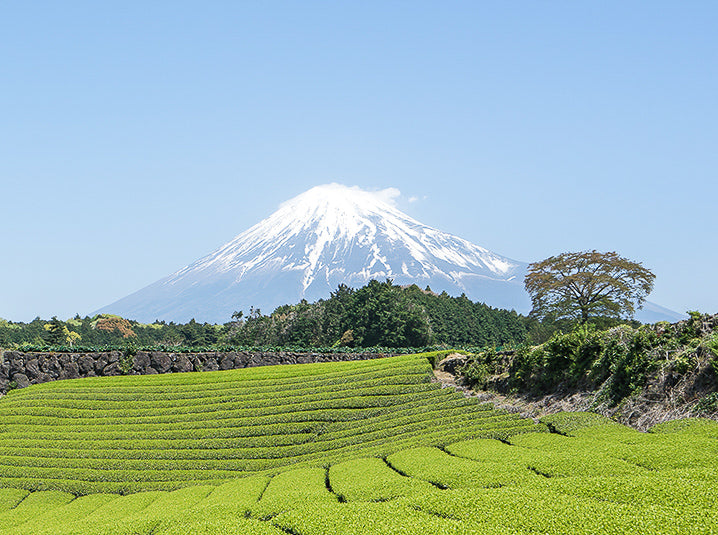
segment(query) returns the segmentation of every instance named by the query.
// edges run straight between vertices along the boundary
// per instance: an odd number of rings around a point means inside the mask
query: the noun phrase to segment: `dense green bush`
[[[567,333],[555,333],[546,343],[533,347],[521,345],[503,362],[492,349],[482,350],[471,356],[461,371],[466,383],[475,387],[492,386],[491,377],[504,374],[508,377],[503,384],[513,391],[528,391],[538,395],[560,390],[600,390],[600,399],[614,405],[644,388],[649,377],[662,367],[667,372],[681,376],[694,370],[701,361],[701,355],[707,355],[718,377],[718,333],[705,329],[715,321],[708,316],[692,313],[690,320],[671,325],[666,322],[636,327],[621,325],[602,331],[592,324],[579,326]],[[706,400],[700,407],[705,411],[711,404]]]

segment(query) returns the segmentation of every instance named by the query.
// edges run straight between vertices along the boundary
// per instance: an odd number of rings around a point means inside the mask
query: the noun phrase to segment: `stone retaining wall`
[[[21,388],[31,385],[56,380],[100,376],[136,375],[224,370],[270,365],[363,360],[392,356],[390,353],[328,353],[262,352],[242,351],[222,353],[218,352],[186,353],[156,352],[140,351],[134,356],[126,356],[122,351],[115,351],[96,353],[71,353],[4,351],[0,359],[0,395],[5,394],[11,386]]]

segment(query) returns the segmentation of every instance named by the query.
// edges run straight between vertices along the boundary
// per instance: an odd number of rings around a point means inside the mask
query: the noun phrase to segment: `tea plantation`
[[[644,434],[593,415],[565,413],[546,418],[542,425],[494,409],[430,381],[432,367],[424,355],[413,355],[368,361],[257,368],[219,372],[85,379],[54,382],[14,391],[0,401],[0,534],[166,535],[173,534],[339,534],[718,533],[718,422],[695,419],[663,424]]]

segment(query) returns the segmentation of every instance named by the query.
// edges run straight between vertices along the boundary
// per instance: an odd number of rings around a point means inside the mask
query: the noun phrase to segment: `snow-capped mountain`
[[[392,278],[395,284],[414,284],[455,295],[465,293],[468,297],[494,306],[527,312],[531,303],[523,288],[523,279],[527,264],[508,259],[458,237],[424,225],[399,210],[383,194],[335,184],[316,187],[282,204],[276,212],[213,252],[167,277],[100,310],[145,322],[161,319],[185,322],[191,319],[220,323],[229,321],[234,310],[243,310],[246,314],[252,305],[266,313],[283,304],[293,304],[304,298],[311,301],[326,297],[342,283],[355,287],[362,286],[372,279]]]
[[[522,284],[528,264],[506,258],[468,241],[425,225],[398,210],[385,192],[370,192],[337,184],[316,187],[282,204],[276,212],[211,253],[177,272],[98,311],[116,314],[143,322],[159,319],[184,323],[193,318],[200,322],[223,323],[229,321],[233,312],[241,310],[247,313],[254,306],[266,314],[281,305],[325,298],[342,283],[357,288],[374,279],[383,280],[390,278],[397,284],[415,284],[455,296],[464,293],[473,300],[527,314],[532,306]],[[635,315],[642,322],[683,319],[681,315],[647,301]]]

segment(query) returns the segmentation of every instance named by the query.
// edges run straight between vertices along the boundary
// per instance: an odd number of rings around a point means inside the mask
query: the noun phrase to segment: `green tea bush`
[[[384,459],[374,458],[363,458],[343,462],[331,466],[329,473],[329,479],[333,492],[337,494],[341,501],[383,501],[419,492],[432,491],[432,485],[425,481],[403,476],[388,466]]]
[[[76,497],[72,494],[60,491],[43,491],[41,492],[35,492],[30,494],[14,507],[0,512],[0,526],[9,526],[13,527],[30,520],[35,520],[47,514],[54,509],[59,508],[69,503]]]
[[[408,476],[425,480],[440,488],[485,487],[497,487],[512,484],[517,484],[536,477],[525,467],[509,467],[500,463],[488,461],[480,462],[470,459],[453,456],[435,448],[423,447],[402,451],[388,457],[387,462],[390,466],[399,472]]]
[[[375,361],[345,362],[158,376],[125,376],[64,381],[39,385],[10,394],[0,402],[0,485],[22,487],[29,490],[64,489],[78,495],[101,492],[124,493],[146,490],[171,490],[204,482],[214,484],[253,474],[272,475],[289,466],[313,467],[363,456],[387,456],[403,448],[426,445],[443,445],[458,440],[482,437],[500,438],[541,429],[531,421],[506,413],[428,381],[432,369],[423,355],[409,355]]]
[[[148,484],[169,489],[174,484],[190,484],[181,490],[139,492],[147,482],[81,482],[88,496],[77,498],[65,492],[0,489],[0,535],[177,535],[181,533],[268,535],[291,533],[303,535],[434,534],[557,534],[599,535],[612,533],[711,534],[718,523],[718,422],[694,417],[658,425],[645,434],[590,414],[556,415],[545,418],[565,434],[532,432],[524,434],[512,432],[507,442],[488,438],[455,439],[463,433],[489,433],[481,427],[444,424],[435,429],[397,435],[385,443],[382,439],[298,458],[294,464],[249,477],[231,479],[216,487],[197,482],[157,481]],[[42,485],[80,485],[78,481],[45,478],[34,480]],[[109,485],[136,493],[126,496],[101,494]],[[415,443],[427,437],[445,443],[443,450]],[[380,450],[397,448],[383,461]],[[348,460],[345,455],[353,451],[363,454]],[[525,420],[512,419],[518,425]]]
[[[353,502],[344,504],[318,505],[309,503],[302,507],[288,511],[271,520],[272,524],[278,526],[286,533],[294,533],[305,535],[409,535],[421,533],[441,535],[466,535],[474,532],[466,531],[466,526],[460,521],[420,510],[419,507],[399,501],[390,501],[377,503]]]
[[[630,505],[651,506],[658,506],[669,504],[673,507],[693,506],[708,509],[714,509],[718,503],[718,489],[713,482],[677,477],[651,472],[645,472],[641,474],[633,474],[629,477],[617,477],[605,475],[580,478],[553,478],[548,484],[552,492],[558,492],[578,497]]]
[[[117,499],[117,495],[107,494],[92,494],[75,499],[63,506],[53,508],[42,514],[42,522],[38,524],[37,519],[32,519],[25,523],[17,526],[13,529],[5,530],[8,535],[14,534],[19,535],[54,535],[65,526],[76,521],[84,518],[99,508]]]
[[[573,436],[576,431],[586,428],[593,427],[599,425],[621,425],[606,417],[595,413],[578,411],[580,412],[562,412],[544,416],[540,421],[548,425],[552,432],[562,435]]]
[[[679,433],[683,436],[692,437],[718,438],[718,421],[704,418],[690,417],[657,424],[652,427],[648,432],[661,434],[670,433]]]
[[[457,442],[449,445],[445,448],[448,453],[457,457],[461,457],[483,462],[492,462],[499,463],[505,466],[517,466],[526,469],[534,456],[532,452],[524,448],[514,446],[506,442],[494,439],[475,439]]]
[[[285,535],[286,531],[277,528],[268,522],[264,522],[258,519],[238,517],[226,514],[224,508],[215,507],[192,510],[174,518],[164,520],[153,529],[150,535],[185,535],[189,534],[196,535]]]
[[[338,497],[327,488],[327,470],[322,468],[305,468],[290,470],[279,474],[272,478],[258,503],[252,506],[252,514],[261,518],[268,518],[307,503],[322,504],[330,504],[338,502]]]
[[[0,491],[0,513],[15,508],[29,493],[25,490],[12,488],[2,488]]]

